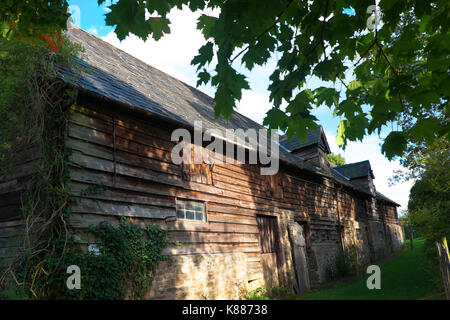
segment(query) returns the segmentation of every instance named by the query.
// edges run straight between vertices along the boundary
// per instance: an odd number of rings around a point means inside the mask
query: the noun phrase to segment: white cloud
[[[92,26],[88,28],[87,32],[88,32],[92,34],[97,36],[98,34],[98,29],[94,26]]]
[[[272,107],[269,101],[269,98],[255,91],[249,90],[244,90],[242,95],[242,99],[237,103],[237,111],[243,115],[261,124],[262,124],[267,111]]]
[[[330,132],[326,132],[326,136],[332,152],[337,154],[341,154],[345,159],[346,163],[361,162],[359,161],[369,160],[375,177],[374,182],[377,190],[386,196],[400,204],[401,206],[398,211],[406,209],[409,195],[409,191],[412,186],[413,182],[407,182],[399,183],[393,186],[389,186],[388,179],[392,176],[394,171],[402,168],[398,160],[394,161],[389,161],[386,157],[381,154],[381,149],[380,144],[382,141],[375,135],[368,136],[361,142],[349,142],[345,150],[340,149],[336,143],[336,136]]]
[[[174,77],[191,85],[196,86],[195,68],[189,64],[193,57],[198,53],[198,49],[206,42],[200,31],[196,29],[196,20],[200,13],[193,13],[188,10],[180,10],[174,9],[169,14],[171,33],[165,36],[157,42],[153,39],[149,39],[145,42],[134,35],[129,36],[124,40],[121,43],[113,31],[102,39],[123,50],[154,67]]]

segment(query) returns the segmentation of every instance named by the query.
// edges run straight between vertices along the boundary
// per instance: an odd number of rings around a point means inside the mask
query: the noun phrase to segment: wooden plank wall
[[[73,111],[69,125],[67,146],[72,149],[70,172],[72,183],[71,193],[79,199],[79,203],[73,206],[70,222],[71,226],[77,229],[83,229],[92,223],[115,216],[122,215],[132,217],[139,221],[153,222],[170,230],[168,237],[170,242],[183,242],[181,246],[170,244],[164,252],[173,255],[244,252],[248,257],[249,278],[261,276],[260,253],[256,213],[274,214],[273,203],[264,197],[265,189],[264,181],[254,170],[248,174],[244,165],[215,165],[212,173],[213,185],[183,180],[181,167],[173,164],[169,155],[175,143],[170,141],[171,130],[155,123],[138,123],[130,119],[116,118],[114,126],[112,116],[79,108]],[[208,202],[208,222],[175,220],[175,197]],[[84,195],[83,190],[95,185],[106,186],[106,191],[96,194]],[[114,138],[116,143],[114,164]],[[115,138],[112,134],[115,126]]]
[[[31,145],[16,152],[14,159],[14,165],[6,172],[0,172],[0,267],[7,265],[13,257],[15,257],[22,242],[24,234],[24,223],[22,217],[22,210],[21,210],[23,198],[22,196],[25,189],[30,186],[32,175],[36,172],[40,162],[40,150],[39,146]]]
[[[170,141],[172,131],[178,127],[153,119],[145,119],[109,106],[101,106],[84,103],[84,107],[72,107],[67,132],[67,147],[72,150],[69,166],[71,181],[71,194],[79,200],[72,208],[69,224],[81,243],[93,242],[85,233],[88,226],[104,220],[118,225],[119,216],[126,216],[136,222],[154,223],[169,230],[168,239],[170,243],[164,252],[174,256],[223,253],[244,253],[247,257],[248,281],[262,280],[261,249],[258,227],[256,219],[257,215],[280,216],[280,210],[291,212],[294,220],[307,221],[312,245],[322,244],[339,245],[336,229],[338,210],[342,219],[352,220],[364,217],[364,211],[368,209],[363,196],[345,188],[336,189],[335,182],[331,179],[297,169],[282,166],[279,174],[275,176],[261,176],[258,165],[216,163],[210,168],[175,165],[171,160],[171,152],[175,143]],[[11,240],[15,234],[23,234],[23,225],[18,218],[22,212],[20,196],[35,171],[40,159],[38,149],[29,147],[20,158],[22,162],[12,175],[0,174],[0,256],[9,256],[18,244]],[[207,203],[207,222],[176,219],[176,198],[203,201]],[[387,220],[395,222],[396,211],[395,207],[385,209]],[[281,254],[279,261],[286,273],[287,258]],[[86,193],[88,189],[101,189],[97,192]],[[212,154],[213,158],[220,159],[220,155]]]
[[[210,169],[211,178],[202,180],[184,179],[182,166],[173,164],[170,157],[174,142],[170,141],[171,132],[177,127],[151,119],[144,120],[117,112],[113,114],[108,109],[86,105],[73,108],[68,126],[67,146],[72,149],[70,169],[72,195],[79,199],[79,203],[73,206],[70,221],[71,228],[80,234],[90,224],[105,220],[117,223],[117,216],[128,216],[136,221],[153,222],[170,231],[168,237],[171,243],[164,251],[172,256],[239,252],[248,255],[248,280],[258,280],[263,276],[261,262],[261,250],[256,215],[260,214],[278,216],[281,209],[292,211],[296,218],[303,220],[309,219],[312,238],[319,242],[338,243],[335,227],[337,205],[341,199],[354,204],[345,207],[347,216],[356,217],[356,206],[351,191],[340,191],[338,198],[332,180],[295,169],[283,169],[276,178],[259,175],[259,166],[240,164],[215,164]],[[207,202],[208,215],[207,222],[177,220],[175,206],[177,198],[195,200]],[[102,193],[85,194],[84,190],[97,184],[106,188]],[[275,182],[284,192],[274,192],[270,188]],[[331,236],[317,236],[325,231]],[[183,242],[181,246],[174,244],[178,241]]]

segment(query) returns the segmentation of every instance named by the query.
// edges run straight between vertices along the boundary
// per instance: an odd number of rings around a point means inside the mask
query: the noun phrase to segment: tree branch
[[[327,0],[325,8],[325,12],[324,17],[323,26],[320,32],[320,37],[322,40],[323,42],[323,34],[325,26],[325,19],[327,14],[328,8],[329,0]],[[321,43],[320,38],[315,44],[313,48],[307,52],[308,53],[304,56],[307,57],[317,48],[317,46]],[[324,56],[325,54],[325,48],[323,48],[324,50]],[[315,35],[314,37],[314,41],[316,39]]]
[[[375,45],[375,41],[373,41],[369,47],[363,52],[360,58],[357,62],[352,65],[355,67],[356,67],[363,58],[366,57],[367,54],[370,49]]]
[[[276,25],[280,20],[283,14],[287,9],[293,1],[294,0],[290,0],[287,4],[281,11],[277,16],[277,18],[273,24],[267,28],[261,33],[256,37],[254,42],[258,41],[261,37],[275,27]],[[231,63],[244,52],[249,49],[250,45],[249,43],[245,48],[240,51],[237,55],[230,60],[230,64]]]
[[[328,11],[329,0],[327,0],[325,8],[325,13],[323,17],[323,26],[321,32],[321,38],[322,44],[324,55],[325,61],[326,59],[326,52],[325,43],[323,37],[324,30],[325,26],[326,19]]]
[[[375,36],[374,41],[377,45],[380,50],[381,53],[392,70],[394,72],[395,76],[398,76],[398,74],[394,67],[392,65],[388,58],[384,52],[384,51],[381,45],[378,40],[378,33],[376,28],[375,32]]]

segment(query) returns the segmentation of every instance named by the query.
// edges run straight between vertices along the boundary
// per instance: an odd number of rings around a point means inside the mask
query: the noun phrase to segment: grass
[[[439,284],[439,271],[434,268],[425,255],[424,246],[426,240],[418,238],[414,240],[414,248],[410,249],[407,242],[404,250],[393,257],[390,261],[385,263],[380,266],[381,272],[381,289],[377,289],[369,290],[366,285],[366,280],[370,275],[362,271],[362,275],[360,279],[356,279],[348,282],[336,282],[315,288],[310,294],[291,296],[287,299],[326,300],[381,300],[415,300],[430,297],[433,299],[441,299]]]

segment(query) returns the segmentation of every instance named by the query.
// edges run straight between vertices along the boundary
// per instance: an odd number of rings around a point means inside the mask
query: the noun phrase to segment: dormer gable
[[[327,155],[331,153],[331,151],[324,132],[323,128],[320,124],[316,130],[310,130],[305,140],[300,140],[295,134],[290,140],[285,136],[280,137],[280,144],[287,149],[293,154],[297,155],[304,159],[307,162],[328,172],[330,171],[330,166]]]
[[[340,166],[335,167],[334,170],[338,171],[342,175],[350,179],[350,181],[359,185],[370,191],[374,195],[376,191],[373,180],[375,178],[370,164],[369,160],[365,160],[360,162],[347,164]]]

